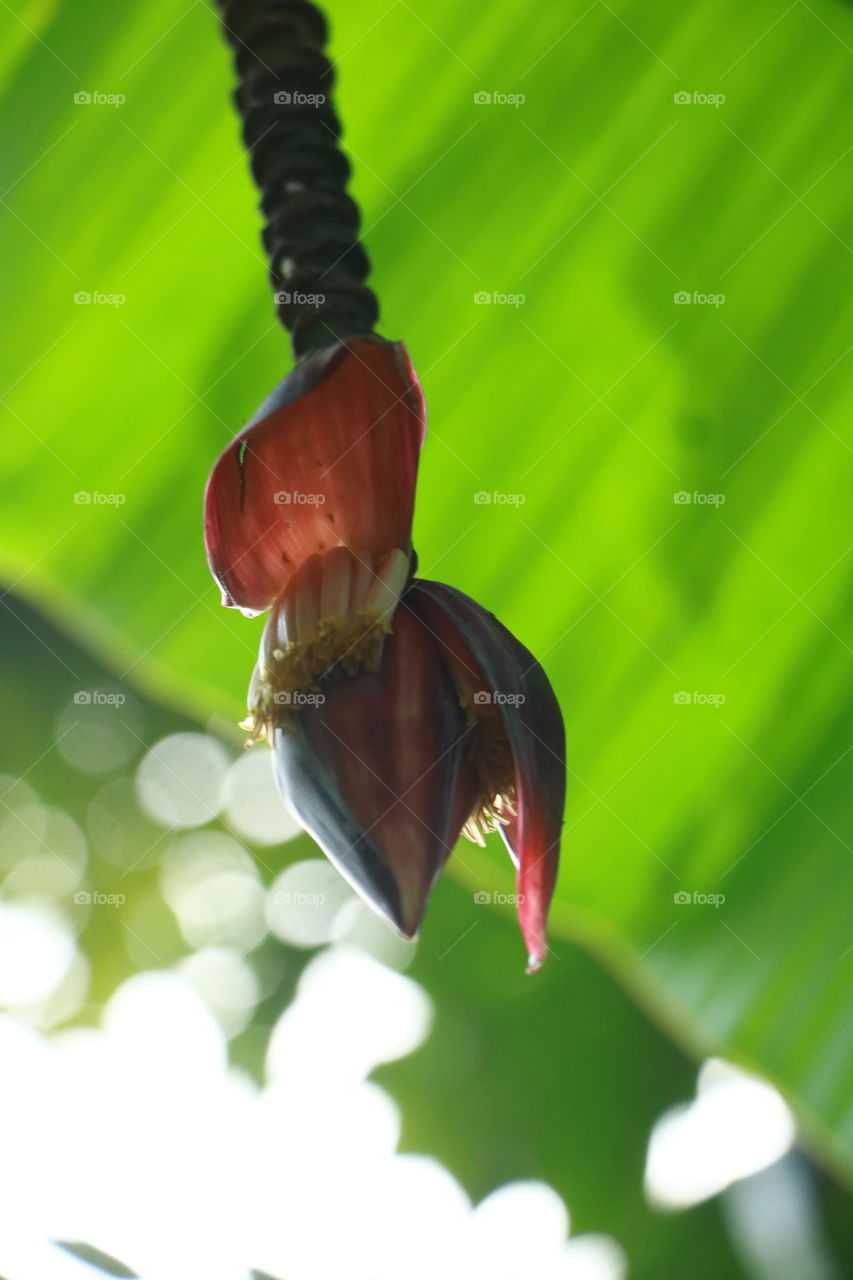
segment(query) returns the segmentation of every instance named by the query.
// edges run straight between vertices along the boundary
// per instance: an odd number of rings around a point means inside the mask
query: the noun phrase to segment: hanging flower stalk
[[[238,72],[236,100],[266,223],[264,237],[279,320],[290,333],[296,365],[217,460],[208,483],[204,510],[207,557],[225,604],[250,615],[269,610],[249,691],[248,732],[270,743],[279,786],[290,807],[350,883],[406,937],[415,936],[432,886],[462,832],[481,845],[489,832],[500,831],[517,868],[519,916],[533,971],[546,955],[546,917],[556,878],[565,781],[563,724],[552,688],[537,661],[491,614],[455,588],[417,578],[411,536],[418,462],[426,427],[424,398],[404,346],[377,336],[378,303],[365,282],[370,265],[358,238],[359,212],[345,190],[349,172],[331,99],[332,69],[325,55],[326,21],[308,0],[222,0],[222,19]]]

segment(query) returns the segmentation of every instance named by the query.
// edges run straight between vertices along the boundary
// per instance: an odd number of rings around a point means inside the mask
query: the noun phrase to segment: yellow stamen
[[[467,740],[469,757],[474,767],[479,785],[477,799],[462,833],[474,843],[484,847],[483,835],[495,832],[516,816],[516,795],[515,772],[510,742],[499,708],[493,704],[476,703],[468,695],[462,703],[468,726]]]
[[[309,694],[321,691],[328,683],[346,676],[354,676],[361,670],[378,672],[385,637],[392,631],[390,613],[364,607],[348,615],[323,618],[309,636],[273,650],[256,671],[249,690],[249,715],[241,726],[251,734],[249,745],[265,736],[272,746],[274,729],[292,729],[294,712],[310,704]]]

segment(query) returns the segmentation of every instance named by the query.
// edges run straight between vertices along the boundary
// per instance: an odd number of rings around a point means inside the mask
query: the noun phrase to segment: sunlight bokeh
[[[332,946],[309,961],[294,1000],[272,1031],[266,1081],[260,1088],[228,1064],[226,1035],[250,1013],[257,995],[249,964],[220,949],[201,950],[173,970],[144,972],[125,981],[106,1004],[99,1028],[64,1030],[48,1038],[7,1015],[0,1020],[0,1121],[5,1137],[0,1196],[30,1252],[52,1240],[97,1240],[100,1248],[132,1265],[147,1280],[185,1280],[186,1275],[204,1275],[207,1280],[246,1280],[251,1266],[291,1280],[380,1280],[487,1277],[493,1280],[623,1280],[625,1257],[615,1241],[593,1236],[570,1239],[568,1208],[554,1189],[537,1181],[503,1186],[475,1207],[453,1174],[429,1154],[399,1153],[399,1110],[387,1093],[365,1078],[375,1065],[413,1052],[430,1032],[430,1002],[420,986],[352,947]],[[52,981],[71,953],[60,949],[58,931],[47,949],[39,991]],[[42,924],[30,915],[18,923],[33,949],[48,939]],[[62,1258],[44,1272],[46,1279],[75,1272]]]
[[[793,1114],[775,1087],[720,1059],[708,1059],[698,1075],[696,1100],[668,1111],[656,1124],[649,1142],[645,1178],[646,1189],[650,1202],[661,1208],[674,1210],[687,1208],[723,1191],[726,1187],[761,1170],[780,1159],[792,1147],[797,1133]]]

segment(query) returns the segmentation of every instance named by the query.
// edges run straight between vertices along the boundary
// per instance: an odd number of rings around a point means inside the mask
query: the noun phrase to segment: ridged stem
[[[279,320],[289,332],[297,359],[339,338],[372,333],[379,317],[376,297],[364,282],[369,272],[369,260],[358,238],[360,219],[358,209],[346,192],[351,167],[339,145],[341,126],[331,102],[333,69],[324,51],[329,36],[324,16],[309,0],[219,0],[223,28],[232,50],[238,79],[235,101],[243,123],[243,134],[266,223],[263,236]]]

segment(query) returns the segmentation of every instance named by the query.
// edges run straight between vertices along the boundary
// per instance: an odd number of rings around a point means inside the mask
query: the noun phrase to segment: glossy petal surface
[[[425,411],[421,390],[403,345],[368,337],[351,339],[305,359],[264,403],[253,420],[218,458],[208,483],[205,506],[205,541],[210,568],[223,590],[223,602],[251,614],[267,609],[305,559],[342,543],[372,559],[398,548],[409,548],[418,458],[425,430]]]
[[[518,868],[519,917],[533,969],[541,965],[547,949],[546,934],[547,913],[556,881],[565,794],[565,743],[562,716],[549,681],[538,661],[494,616],[462,592],[444,584],[418,580],[406,599],[428,624],[446,660],[465,663],[466,672],[481,671],[484,686],[473,695],[476,704],[478,693],[499,709],[512,754],[515,776],[515,813],[500,830]]]
[[[419,927],[431,886],[452,851],[464,818],[457,815],[474,800],[470,774],[464,774],[461,785],[470,789],[467,799],[456,792],[465,739],[464,719],[430,633],[404,605],[399,607],[378,674],[366,673],[330,683],[324,691],[324,701],[296,712],[294,730],[275,730],[275,765],[280,787],[291,808],[349,882],[406,936],[413,936]]]

